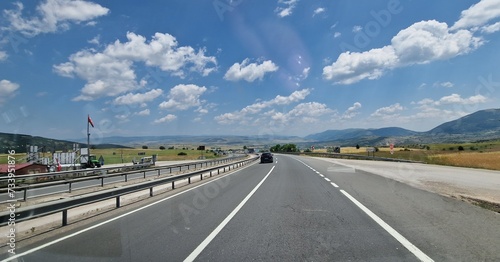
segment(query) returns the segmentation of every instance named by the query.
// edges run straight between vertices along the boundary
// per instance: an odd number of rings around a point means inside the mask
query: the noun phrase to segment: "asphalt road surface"
[[[220,177],[154,202],[141,205],[112,218],[106,218],[91,224],[57,232],[38,242],[20,246],[15,251],[20,261],[250,261],[500,261],[500,214],[457,200],[421,190],[382,176],[341,166],[321,159],[280,155],[276,155],[275,163],[251,165],[232,174]],[[8,254],[2,252],[1,258],[7,258]]]

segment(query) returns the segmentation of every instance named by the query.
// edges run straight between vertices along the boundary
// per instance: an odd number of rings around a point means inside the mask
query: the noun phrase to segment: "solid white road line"
[[[203,251],[218,234],[229,222],[238,212],[252,196],[264,182],[275,168],[274,165],[268,173],[260,182],[243,200],[215,229],[211,232],[208,237],[199,244],[195,249],[184,261],[194,261],[199,254]]]
[[[379,217],[366,207],[345,191],[343,190],[339,190],[356,205],[370,217],[398,241],[411,252],[421,261],[430,262],[434,261],[399,233],[389,225],[386,223]]]
[[[160,203],[195,189],[210,183],[212,183],[218,180],[234,174],[252,165],[248,165],[240,169],[235,172],[233,172],[199,185],[188,189],[157,201],[147,205],[141,207],[105,221],[81,230],[66,236],[60,238],[26,251],[4,259],[0,262],[4,262],[11,261],[15,259],[29,254],[70,238],[88,231],[106,224],[124,217],[142,210]]]

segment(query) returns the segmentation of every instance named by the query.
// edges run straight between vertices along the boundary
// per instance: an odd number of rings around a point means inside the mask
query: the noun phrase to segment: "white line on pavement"
[[[336,184],[332,182],[331,181],[332,186],[335,186],[333,187],[337,188],[340,187]]]
[[[119,219],[142,210],[160,203],[195,189],[203,186],[207,184],[212,183],[227,176],[235,174],[235,172],[232,172],[215,179],[214,179],[202,184],[198,185],[175,194],[170,196],[141,207],[120,215],[104,221],[71,234],[54,240],[45,244],[38,246],[34,248],[7,258],[1,261],[0,262],[4,262],[11,261],[15,259],[32,253],[57,243],[91,230]],[[238,172],[252,165],[248,165],[239,170],[235,171]]]
[[[252,196],[264,182],[275,168],[275,166],[273,166],[266,176],[257,185],[243,200],[212,232],[202,242],[184,261],[194,261],[196,258],[208,245],[239,211]]]
[[[370,217],[398,241],[411,252],[421,261],[430,262],[434,261],[399,233],[379,217],[344,190],[339,190],[356,205]]]

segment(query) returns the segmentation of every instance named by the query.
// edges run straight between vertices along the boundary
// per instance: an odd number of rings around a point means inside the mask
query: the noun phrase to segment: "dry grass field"
[[[481,153],[477,152],[460,152],[456,153],[438,154],[428,156],[428,163],[454,166],[479,168],[495,170],[500,170],[500,152],[485,152]]]
[[[431,164],[445,165],[461,167],[478,168],[496,170],[500,170],[500,141],[487,141],[489,142],[454,144],[435,144],[422,148],[412,148],[394,147],[394,154],[390,154],[390,149],[387,147],[379,147],[379,151],[375,153],[375,156],[380,157],[403,159],[419,161]],[[361,147],[357,149],[354,147],[341,147],[341,153],[367,155],[366,147]],[[326,153],[327,149],[317,149],[313,151],[317,152]]]

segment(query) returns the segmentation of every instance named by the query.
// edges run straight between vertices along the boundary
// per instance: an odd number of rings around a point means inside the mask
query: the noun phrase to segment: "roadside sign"
[[[375,148],[373,147],[370,147],[366,148],[366,150],[368,153],[372,153],[375,152]]]
[[[394,144],[391,143],[390,146],[390,153],[391,155],[394,154]]]

